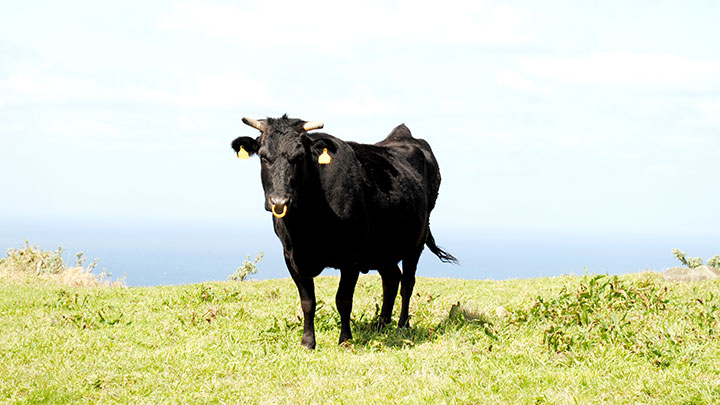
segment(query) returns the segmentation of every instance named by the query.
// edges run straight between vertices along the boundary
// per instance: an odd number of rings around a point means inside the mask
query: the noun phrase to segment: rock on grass
[[[675,267],[667,269],[663,274],[663,279],[666,281],[685,282],[692,281],[697,281],[712,280],[720,278],[720,270],[706,265],[702,265],[695,268],[681,267]]]

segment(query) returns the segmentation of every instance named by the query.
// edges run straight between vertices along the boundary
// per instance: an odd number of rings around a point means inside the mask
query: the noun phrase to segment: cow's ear
[[[348,220],[361,217],[367,214],[364,210],[362,182],[357,180],[362,176],[360,163],[351,158],[353,152],[349,145],[328,135],[320,134],[309,134],[312,139],[312,145],[311,150],[315,165],[311,172],[317,176],[328,206],[333,212],[336,217],[342,220]],[[328,156],[321,160],[320,158],[326,149]]]
[[[338,149],[338,146],[333,139],[327,138],[321,137],[323,138],[316,138],[312,139],[312,148],[314,156],[316,157],[323,152],[324,149],[326,149],[331,153],[336,153]]]
[[[231,146],[234,151],[235,151],[239,158],[246,158],[253,155],[257,153],[258,147],[258,139],[249,137],[239,137],[232,141]]]
[[[323,137],[321,138],[316,138],[312,140],[312,154],[313,158],[318,164],[325,165],[330,164],[338,149],[337,145],[332,139]]]

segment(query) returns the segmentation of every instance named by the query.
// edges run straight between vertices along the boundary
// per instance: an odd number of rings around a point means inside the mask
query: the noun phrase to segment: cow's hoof
[[[303,338],[301,342],[301,345],[306,348],[310,350],[314,350],[316,348],[316,344],[315,339],[309,339]]]
[[[349,345],[351,338],[352,340],[352,335],[350,334],[341,334],[340,338],[339,339],[338,344],[341,345],[345,344],[347,342]]]

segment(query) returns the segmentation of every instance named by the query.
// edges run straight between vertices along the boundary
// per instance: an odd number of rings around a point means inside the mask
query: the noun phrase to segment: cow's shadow
[[[409,327],[398,328],[396,319],[386,325],[379,320],[379,309],[372,315],[359,314],[360,316],[351,320],[353,339],[343,345],[357,350],[380,351],[386,349],[394,349],[409,348],[426,343],[436,341],[449,334],[459,334],[476,341],[479,337],[483,339],[498,340],[497,328],[502,329],[502,322],[497,316],[493,316],[467,308],[459,303],[452,305],[447,314],[439,321],[432,321],[424,320],[415,322],[411,317]],[[340,329],[340,318],[338,312],[329,307],[325,307],[324,302],[319,301],[315,321],[316,332],[323,333],[337,333]],[[276,341],[278,333],[302,333],[302,317],[300,313],[293,318],[280,320],[276,319],[272,327],[263,333]]]
[[[490,339],[496,340],[495,324],[496,320],[486,314],[464,308],[459,303],[452,306],[448,314],[439,323],[429,323],[425,322],[411,323],[410,327],[398,327],[395,321],[386,325],[382,323],[377,315],[367,318],[361,317],[352,321],[352,329],[353,333],[352,346],[356,348],[365,348],[369,350],[387,348],[406,348],[437,340],[449,333],[455,333],[461,330],[474,334],[479,331]]]
[[[412,325],[408,327],[398,327],[396,322],[392,322],[388,324],[384,324],[377,318],[365,320],[358,320],[354,321],[352,326],[353,334],[352,345],[357,348],[365,348],[369,350],[388,348],[395,348],[412,347],[420,344],[436,340],[444,331],[432,326],[422,325]]]

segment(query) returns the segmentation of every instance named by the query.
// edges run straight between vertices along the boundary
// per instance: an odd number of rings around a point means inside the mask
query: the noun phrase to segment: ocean
[[[44,249],[65,248],[66,263],[75,263],[75,253],[83,252],[89,264],[95,257],[100,259],[96,272],[106,269],[115,279],[124,276],[128,286],[176,285],[226,279],[250,255],[252,260],[261,250],[265,256],[257,266],[259,271],[250,278],[264,279],[289,277],[282,255],[282,246],[273,233],[271,223],[241,226],[237,224],[160,221],[62,221],[4,220],[0,229],[0,249],[23,247],[26,239]],[[649,270],[661,271],[680,264],[671,254],[671,248],[677,248],[704,259],[720,253],[720,242],[704,236],[631,232],[548,231],[536,230],[451,229],[433,225],[433,232],[438,245],[455,255],[460,261],[459,265],[442,263],[426,249],[418,266],[418,276],[495,280],[557,276],[565,274],[621,274]],[[337,270],[326,269],[323,274],[336,276]]]

